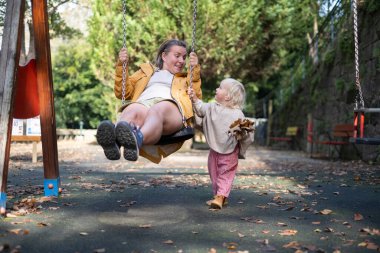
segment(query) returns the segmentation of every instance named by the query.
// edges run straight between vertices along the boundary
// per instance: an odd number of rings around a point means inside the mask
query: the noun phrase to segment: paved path
[[[41,158],[37,164],[29,163],[31,146],[24,144],[12,144],[8,189],[9,203],[8,216],[0,221],[0,252],[44,253],[131,252],[297,252],[379,252],[380,238],[380,200],[379,195],[380,167],[357,162],[344,162],[310,159],[301,152],[275,151],[252,147],[248,152],[248,159],[240,161],[239,170],[229,202],[229,206],[220,211],[210,211],[204,203],[212,196],[206,166],[208,150],[195,150],[179,152],[167,158],[159,166],[142,159],[134,163],[123,160],[112,162],[105,159],[99,146],[71,141],[60,141],[58,145],[60,169],[63,191],[59,198],[49,199],[42,197],[43,172]]]

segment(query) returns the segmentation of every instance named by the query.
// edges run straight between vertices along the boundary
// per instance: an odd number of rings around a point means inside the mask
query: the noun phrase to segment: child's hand
[[[188,96],[189,94],[190,99],[193,103],[197,101],[198,99],[196,95],[195,94],[193,89],[189,87],[187,91]]]
[[[125,60],[127,64],[129,59],[128,53],[126,48],[122,48],[119,53],[119,59],[121,62],[125,62]]]
[[[193,67],[197,65],[198,63],[198,58],[195,52],[191,52],[190,54],[189,61],[191,67]]]

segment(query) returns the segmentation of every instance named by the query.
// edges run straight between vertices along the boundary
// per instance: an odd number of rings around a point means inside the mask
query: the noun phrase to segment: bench
[[[33,147],[32,148],[32,162],[35,163],[37,162],[37,143],[41,141],[41,136],[36,136],[18,135],[12,135],[11,137],[11,141],[14,142],[32,142]]]
[[[333,145],[347,145],[350,143],[348,139],[354,135],[354,125],[352,124],[338,124],[334,126],[334,127],[331,134],[327,133],[329,140],[325,141],[318,141],[318,144]]]
[[[270,141],[285,142],[289,143],[292,147],[296,144],[296,136],[298,135],[300,130],[299,127],[295,126],[290,126],[289,128],[288,126],[285,135],[286,136],[280,137],[276,137],[274,136],[270,137]]]
[[[76,138],[78,136],[83,136],[83,134],[81,130],[79,129],[56,129],[56,131],[57,139],[66,140],[72,140]]]
[[[340,157],[340,148],[339,150],[337,146],[350,145],[349,138],[354,136],[354,131],[355,129],[353,124],[336,124],[333,128],[331,132],[324,133],[323,136],[326,136],[327,140],[313,140],[312,136],[313,136],[312,130],[308,129],[308,142],[314,144],[312,143],[324,145],[334,146]]]

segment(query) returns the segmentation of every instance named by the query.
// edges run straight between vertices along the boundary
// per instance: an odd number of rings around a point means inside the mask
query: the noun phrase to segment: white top
[[[251,132],[246,135],[239,141],[233,136],[228,133],[230,125],[237,119],[244,119],[245,117],[242,111],[238,109],[229,108],[215,102],[211,103],[205,103],[199,99],[194,105],[196,115],[201,118],[196,118],[196,122],[202,125],[203,132],[211,149],[219,153],[224,154],[232,153],[237,145],[239,145],[239,158],[245,158],[245,154],[248,147],[254,140],[253,132]]]
[[[145,89],[140,96],[137,101],[137,102],[146,100],[159,97],[161,98],[168,99],[172,99],[171,92],[171,86],[174,76],[173,74],[166,70],[158,70],[152,75]]]

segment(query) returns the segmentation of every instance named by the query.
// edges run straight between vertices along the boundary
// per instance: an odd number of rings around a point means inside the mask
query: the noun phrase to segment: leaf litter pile
[[[377,211],[371,210],[371,204],[363,209],[342,207],[338,204],[342,198],[348,198],[358,189],[366,188],[371,194],[378,195],[380,182],[380,168],[356,161],[348,162],[316,162],[308,163],[303,160],[266,159],[255,156],[255,159],[240,162],[239,170],[234,182],[229,206],[214,214],[219,215],[233,212],[237,226],[226,231],[231,234],[231,240],[219,245],[210,246],[208,252],[223,252],[218,247],[229,252],[294,252],[298,253],[315,252],[380,252],[379,240],[380,232],[379,216],[380,200],[372,204]],[[41,214],[57,211],[61,208],[68,208],[81,204],[68,201],[71,195],[77,191],[104,191],[110,193],[116,192],[121,193],[130,187],[140,188],[163,187],[168,189],[210,187],[206,164],[197,164],[181,163],[177,160],[169,160],[160,165],[167,168],[166,173],[143,178],[134,177],[132,173],[128,173],[120,179],[92,178],[91,175],[94,170],[104,169],[104,165],[94,164],[95,154],[85,157],[74,150],[69,149],[60,153],[60,168],[65,170],[65,174],[61,175],[63,189],[60,198],[43,197],[43,186],[36,183],[41,181],[41,173],[35,176],[22,178],[23,185],[8,184],[7,193],[8,198],[7,211],[1,222],[9,224],[7,231],[0,228],[1,243],[11,235],[28,236],[36,229],[47,229],[55,224],[45,220]],[[25,170],[34,174],[42,167],[42,163],[32,164],[22,158],[17,161],[17,156],[10,161],[10,176],[21,177]],[[0,244],[0,252],[22,252],[22,245],[13,245],[9,242]],[[176,168],[191,168],[195,166],[202,169],[202,173],[181,174]],[[128,171],[138,170],[150,166],[149,162],[140,161],[129,166]],[[140,203],[134,200],[121,201],[117,204],[122,208],[133,208]],[[109,163],[107,170],[118,170],[126,166],[119,163]],[[165,245],[180,245],[180,241],[168,239],[161,242]],[[139,229],[155,229],[153,224],[139,224]],[[311,234],[314,240],[303,241],[302,234]],[[94,249],[94,252],[107,252],[106,248]],[[198,236],[203,231],[192,231],[192,236]],[[34,229],[27,229],[25,224],[33,224]],[[240,192],[248,193],[247,197],[239,197]],[[92,236],[85,232],[79,232],[81,236]],[[92,166],[81,167],[86,162]],[[254,150],[249,150],[250,154],[254,157]],[[366,202],[364,194],[360,201]],[[27,218],[33,213],[33,219]],[[330,240],[329,244],[323,243]]]

